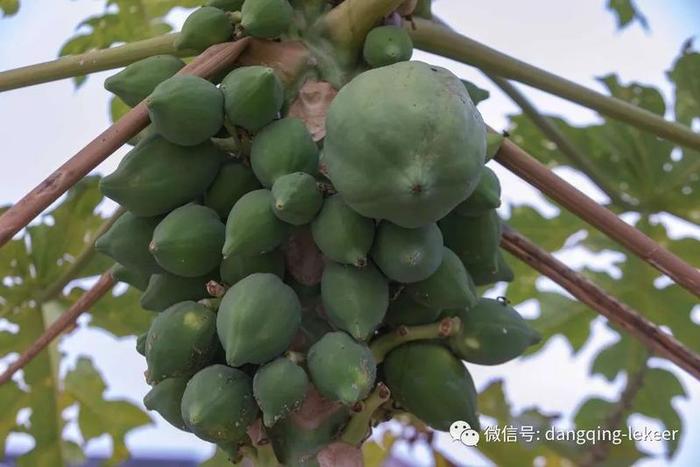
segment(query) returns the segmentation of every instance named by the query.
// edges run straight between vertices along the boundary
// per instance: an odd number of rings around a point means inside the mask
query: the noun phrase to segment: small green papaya
[[[307,173],[301,172],[296,172],[279,177],[273,184],[271,192],[273,197],[272,206],[274,213],[280,220],[296,226],[307,224],[316,216],[323,202],[323,197],[319,189],[315,178]]]
[[[432,223],[422,227],[410,229],[401,227],[388,221],[383,221],[379,225],[371,253],[372,258],[385,275],[392,280],[404,283],[411,283],[425,280],[437,271],[443,260],[443,237],[436,223]]]
[[[218,348],[218,343],[216,339],[216,314],[206,307],[195,302],[188,301],[176,304],[157,315],[153,321],[149,330],[146,342],[146,357],[150,381],[157,383],[167,378],[180,376],[187,377],[193,374],[208,364]]]
[[[280,111],[284,101],[284,87],[272,68],[263,66],[245,66],[233,70],[222,80],[221,87],[225,101],[226,118],[233,124],[241,127],[251,132],[256,132],[274,120]]]
[[[375,224],[373,220],[363,217],[353,210],[345,203],[339,194],[326,198],[318,215],[311,224],[311,229],[314,241],[325,256],[334,261],[344,264],[351,264],[357,267],[364,267],[367,263],[367,256],[373,243],[375,234]]]
[[[321,290],[324,309],[329,320],[336,327],[347,332],[356,339],[363,340],[370,338],[384,318],[389,304],[389,287],[387,281],[373,264],[369,264],[362,268],[332,262],[328,262],[324,270],[321,283]]]
[[[247,193],[238,200],[232,209],[227,220],[225,241],[222,251],[224,257],[231,255],[244,255],[251,256],[269,252],[281,245],[287,235],[288,229],[287,224],[278,219],[272,209],[272,193],[264,188]]]
[[[205,6],[199,8],[190,14],[183,24],[182,29],[175,40],[174,45],[177,50],[190,50],[200,53],[212,45],[230,40],[233,34],[233,24],[226,13],[221,9],[211,6]]]
[[[363,48],[363,56],[367,64],[374,68],[380,67],[403,61],[409,61],[413,53],[413,43],[406,29],[399,26],[387,25],[373,28],[366,36]]]
[[[283,253],[279,250],[274,250],[270,252],[252,256],[238,255],[230,255],[225,258],[220,266],[220,272],[221,278],[226,284],[233,285],[248,276],[255,273],[271,273],[283,279],[285,271],[285,265]]]
[[[422,304],[418,302],[408,293],[404,290],[397,298],[390,302],[384,322],[392,327],[397,327],[401,325],[410,326],[429,324],[437,321],[441,310],[440,308],[433,308]]]
[[[179,377],[172,378],[168,378],[155,385],[146,395],[143,400],[145,407],[149,410],[153,410],[157,412],[168,422],[175,427],[187,431],[187,428],[182,417],[181,406],[182,398],[189,378]]]
[[[214,179],[218,171],[223,155],[212,143],[206,142],[196,146],[184,147],[172,143],[158,135],[152,135],[141,142],[124,157],[115,171],[100,180],[100,189],[104,195],[122,205],[135,215],[143,217],[163,214],[190,201],[204,192]]]
[[[138,217],[127,211],[119,217],[109,229],[95,241],[95,250],[110,257],[126,268],[148,274],[162,272],[161,268],[148,251],[148,246],[151,240],[154,230],[160,221],[161,217]]]
[[[528,326],[526,321],[520,316],[516,310],[508,305],[505,301],[482,298],[475,307],[468,309],[449,310],[447,314],[459,317],[463,325],[461,331],[448,339],[448,344],[453,353],[462,360],[483,365],[495,365],[507,362],[519,356],[530,346],[539,342],[541,338],[537,332]]]
[[[217,212],[222,219],[226,219],[235,203],[245,194],[261,187],[255,176],[250,168],[237,161],[232,161],[223,164],[213,182],[206,192],[204,200],[204,204]]]
[[[305,172],[313,175],[317,172],[318,162],[318,148],[303,122],[296,118],[288,117],[274,122],[267,126],[255,137],[251,149],[251,165],[256,176],[265,187],[271,187],[278,177],[295,172]]]
[[[134,107],[151,94],[157,85],[176,74],[186,64],[180,59],[171,55],[157,55],[140,60],[129,65],[121,71],[107,78],[104,83],[105,89],[117,96],[130,107]]]
[[[305,371],[298,365],[287,358],[281,357],[266,364],[258,369],[253,379],[253,391],[255,399],[263,414],[263,422],[266,427],[270,427],[300,407],[305,397],[309,382]]]
[[[307,363],[312,381],[321,394],[333,400],[337,400],[346,405],[352,405],[367,396],[374,385],[377,367],[376,362],[368,346],[355,340],[343,331],[328,333],[312,346],[307,354]]]
[[[241,10],[241,25],[246,33],[253,37],[264,39],[274,39],[287,32],[291,24],[293,12],[292,5],[286,0],[245,0]]]
[[[138,336],[136,342],[136,352],[145,357],[146,352],[145,351],[147,335],[148,334],[147,332]]]
[[[472,276],[475,284],[481,286],[488,285],[503,281],[506,282],[512,282],[514,278],[514,273],[507,263],[500,249],[496,253],[496,258],[494,262],[493,259],[486,260],[484,264],[474,264],[470,265],[471,276]]]
[[[240,11],[244,0],[209,0],[206,2],[206,6],[218,8],[225,11]]]
[[[115,264],[111,270],[111,274],[115,281],[125,283],[139,290],[144,291],[147,287],[150,276],[151,275],[140,270],[127,269],[120,264]]]
[[[478,279],[481,270],[495,271],[497,266],[497,253],[501,236],[501,222],[495,210],[491,210],[482,215],[473,217],[463,216],[452,213],[442,219],[439,223],[440,228],[444,237],[445,245],[457,254],[474,280],[476,285],[480,285]]]
[[[207,141],[221,129],[224,121],[223,95],[219,88],[209,81],[200,77],[192,75],[178,75],[168,79],[158,85],[150,96],[146,99],[151,123],[156,132],[172,143],[184,146],[191,146],[200,144]]]
[[[383,371],[385,382],[391,391],[392,399],[434,429],[447,432],[453,422],[459,420],[467,421],[473,429],[478,431],[480,426],[476,411],[476,391],[472,378],[462,362],[443,346],[437,343],[422,341],[415,341],[400,346],[390,352],[383,363]]]
[[[477,304],[478,298],[474,283],[458,256],[447,247],[443,247],[443,259],[436,272],[423,281],[409,284],[406,288],[404,293],[411,295],[415,301],[433,309],[458,308],[464,307],[469,308]]]
[[[197,277],[183,277],[165,272],[151,275],[147,287],[141,297],[140,302],[141,307],[147,310],[156,311],[162,311],[177,303],[190,300],[194,301],[205,298],[209,296],[206,285],[210,280],[216,279],[215,274],[211,273]]]
[[[217,314],[217,332],[225,350],[227,363],[235,367],[248,363],[260,364],[268,361],[280,355],[287,349],[298,329],[301,321],[301,305],[294,291],[277,276],[269,273],[255,273],[239,281],[228,290],[223,298]]]
[[[195,374],[187,384],[182,398],[181,411],[184,422],[190,431],[203,440],[215,443],[224,443],[228,444],[240,442],[247,437],[247,428],[254,421],[258,414],[258,410],[253,395],[251,378],[242,371],[219,364],[206,367]]]
[[[349,206],[365,217],[387,220],[404,228],[421,227],[441,219],[469,196],[478,183],[486,152],[486,131],[484,123],[459,79],[447,70],[416,61],[408,61],[369,70],[357,76],[340,90],[329,106],[326,121],[326,135],[324,141],[324,163],[330,180]]]
[[[198,277],[216,268],[221,263],[221,249],[224,243],[225,231],[225,226],[215,211],[207,207],[195,204],[187,204],[172,211],[160,222],[154,231],[152,240],[148,248],[160,266],[168,272],[184,277]]]
[[[489,168],[484,166],[479,183],[473,193],[464,201],[455,208],[454,212],[460,215],[467,216],[479,216],[491,210],[499,207],[501,203],[500,197],[501,195],[501,188],[500,183],[495,173]]]
[[[486,161],[493,159],[500,149],[502,143],[505,138],[503,134],[492,132],[487,132],[487,142]]]

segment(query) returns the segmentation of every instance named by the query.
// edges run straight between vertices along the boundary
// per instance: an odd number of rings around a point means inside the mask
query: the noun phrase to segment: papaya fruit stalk
[[[456,317],[447,317],[437,322],[425,325],[409,326],[399,326],[394,332],[383,335],[374,340],[370,345],[370,349],[377,363],[381,363],[391,350],[405,343],[420,340],[425,340],[451,337],[460,331],[462,324],[460,319]]]
[[[387,386],[380,381],[366,399],[357,403],[352,409],[353,413],[340,438],[340,441],[353,445],[360,445],[370,435],[372,418],[378,408],[390,398],[391,392]]]

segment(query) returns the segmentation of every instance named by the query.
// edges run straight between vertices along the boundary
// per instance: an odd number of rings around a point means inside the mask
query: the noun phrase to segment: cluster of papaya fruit
[[[279,460],[287,465],[314,465],[314,453],[338,437],[355,407],[382,381],[392,393],[384,413],[409,412],[437,430],[447,430],[454,420],[464,420],[478,428],[475,385],[463,361],[486,365],[500,364],[518,356],[539,337],[506,301],[480,298],[476,287],[513,279],[500,250],[500,184],[487,166],[487,131],[462,82],[448,70],[410,60],[413,45],[402,28],[385,24],[370,31],[364,46],[365,69],[340,89],[327,110],[324,138],[316,142],[302,120],[287,115],[287,103],[294,101],[273,68],[255,65],[235,68],[216,84],[198,77],[178,74],[184,63],[174,56],[155,56],[130,65],[106,81],[105,86],[130,106],[145,101],[152,122],[114,172],[101,180],[101,191],[127,210],[96,243],[96,249],[117,261],[114,277],[142,291],[141,306],[157,313],[147,333],[138,338],[138,350],[147,360],[147,380],[152,386],[143,403],[175,426],[214,443],[233,455],[248,441],[247,428],[261,418]],[[256,37],[277,38],[288,30],[292,8],[286,0],[213,0],[187,18],[177,46],[197,50],[231,38],[235,26]],[[374,342],[455,316],[463,325],[449,336],[410,342],[398,339],[389,352],[377,352]],[[295,425],[294,416],[312,390],[340,408],[323,423]]]

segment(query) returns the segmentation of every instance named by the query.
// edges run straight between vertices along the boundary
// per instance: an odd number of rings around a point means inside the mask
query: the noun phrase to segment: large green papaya
[[[443,236],[436,223],[431,223],[422,227],[409,229],[401,227],[388,221],[383,221],[379,225],[371,253],[372,258],[385,275],[392,280],[404,283],[411,283],[425,280],[437,271],[443,260]]]
[[[476,391],[472,378],[462,362],[446,348],[438,343],[418,341],[402,345],[391,351],[383,362],[383,371],[385,382],[391,391],[392,398],[401,406],[436,430],[447,431],[453,422],[459,420],[467,421],[473,429],[478,431],[480,426],[476,411]]]
[[[151,275],[147,287],[141,297],[140,302],[141,307],[147,310],[156,311],[162,311],[177,303],[190,300],[194,301],[205,298],[209,296],[206,285],[210,280],[216,279],[216,275],[211,272],[205,275],[197,277],[183,277],[165,272]]]
[[[171,55],[157,55],[140,60],[129,65],[121,71],[107,78],[104,83],[105,89],[116,95],[125,103],[132,108],[148,97],[158,84],[175,75],[186,64],[180,59]]]
[[[495,271],[497,267],[497,254],[501,236],[501,222],[495,210],[491,210],[482,215],[472,217],[459,215],[452,212],[438,223],[444,237],[445,245],[457,254],[474,280],[476,285],[481,285],[478,279],[482,270]]]
[[[172,143],[158,135],[152,135],[142,141],[124,157],[115,171],[100,180],[100,189],[104,195],[120,204],[137,216],[154,216],[163,214],[190,201],[204,192],[214,179],[218,171],[223,155],[212,143],[206,142],[196,146],[184,147]]]
[[[253,395],[251,378],[243,371],[220,364],[216,364],[203,369],[194,375],[188,383],[182,398],[181,411],[185,424],[190,431],[203,440],[215,443],[234,444],[246,438],[248,426],[257,418],[258,410]]]
[[[307,173],[301,172],[296,172],[278,177],[272,187],[273,202],[272,207],[275,214],[280,220],[296,226],[307,224],[316,216],[323,202],[323,197],[319,189],[315,178]]]
[[[318,162],[318,149],[311,135],[302,121],[291,116],[274,122],[267,126],[255,137],[251,149],[251,165],[256,176],[265,187],[271,187],[278,177],[295,172],[305,172],[313,175],[317,172]]]
[[[357,267],[364,267],[367,263],[367,256],[374,241],[375,229],[374,220],[363,217],[349,207],[343,200],[341,196],[337,194],[325,199],[319,215],[311,223],[311,229],[314,241],[325,256],[334,261],[345,264],[351,264]]]
[[[413,43],[406,29],[399,26],[387,25],[373,28],[366,36],[363,48],[363,56],[367,64],[374,68],[390,65],[398,62],[410,60],[413,53]]]
[[[310,348],[307,357],[307,363],[312,381],[321,394],[333,400],[337,400],[346,405],[352,405],[367,396],[374,385],[376,374],[376,362],[369,348],[364,343],[358,342],[344,332],[340,331],[326,334]]]
[[[274,120],[282,108],[284,100],[284,87],[272,68],[261,66],[247,66],[234,69],[224,78],[221,84],[221,89],[224,95],[226,116],[228,121],[249,131],[256,132]]]
[[[392,327],[397,327],[401,325],[411,326],[429,324],[437,321],[441,310],[440,308],[435,308],[424,305],[418,302],[405,290],[398,295],[398,297],[390,302],[384,322]]]
[[[154,231],[149,249],[161,267],[167,271],[183,277],[198,277],[216,268],[221,263],[221,250],[224,242],[225,232],[225,226],[215,211],[207,207],[195,204],[187,204],[172,211],[160,222]]]
[[[219,43],[226,42],[232,38],[233,30],[233,24],[226,13],[221,9],[211,6],[205,6],[199,8],[190,14],[183,24],[182,29],[175,40],[174,45],[177,50],[190,50],[200,53],[210,46]]]
[[[387,281],[373,264],[369,264],[362,268],[332,262],[328,262],[324,270],[321,283],[321,289],[323,304],[326,314],[331,323],[338,328],[347,332],[356,339],[361,340],[369,339],[381,323],[386,313],[389,303],[389,287]]]
[[[138,217],[129,212],[124,212],[108,230],[95,241],[95,248],[98,252],[103,253],[130,270],[142,272],[147,274],[161,272],[162,270],[148,250],[148,246],[153,235],[154,230],[162,218],[158,217]]]
[[[193,374],[208,364],[218,348],[218,343],[216,337],[216,316],[209,308],[194,302],[188,301],[177,303],[156,316],[149,329],[146,344],[146,357],[150,381],[157,383],[169,377],[187,377]]]
[[[448,339],[449,346],[453,353],[463,360],[474,363],[485,365],[495,365],[504,363],[519,356],[530,346],[539,342],[541,338],[539,334],[527,325],[526,321],[511,307],[505,301],[482,298],[475,307],[468,309],[448,310],[446,314],[457,316],[461,319],[463,325],[461,331]]]
[[[115,281],[125,283],[139,290],[144,291],[147,287],[150,276],[151,275],[140,270],[128,269],[120,264],[115,264],[111,270],[111,274]]]
[[[206,2],[206,6],[218,8],[225,11],[240,11],[243,4],[244,0],[209,0]]]
[[[227,291],[222,300],[217,316],[217,331],[224,348],[228,364],[235,367],[248,363],[260,364],[268,361],[280,355],[287,349],[298,329],[301,321],[301,305],[294,291],[276,275],[267,273],[255,273],[239,281]]]
[[[480,180],[474,192],[464,201],[457,206],[454,211],[459,215],[468,216],[480,216],[493,209],[498,208],[501,204],[500,195],[501,197],[501,188],[500,183],[495,173],[489,168],[484,166]]]
[[[244,31],[249,35],[253,37],[265,39],[274,39],[287,32],[291,24],[293,13],[292,5],[286,0],[246,0],[243,4],[241,11],[241,25]]]
[[[191,146],[201,144],[216,134],[222,127],[224,120],[224,96],[217,86],[203,78],[192,75],[178,75],[168,79],[158,85],[146,101],[152,126],[161,136],[170,141],[181,146]]]
[[[230,161],[222,165],[215,179],[205,194],[204,204],[217,212],[222,219],[226,219],[235,203],[245,194],[260,188],[262,188],[250,168],[237,161]]]
[[[272,209],[272,193],[264,188],[247,193],[238,200],[232,209],[227,220],[225,241],[222,251],[224,257],[231,255],[244,255],[251,256],[269,252],[281,245],[287,235],[288,229],[287,224],[278,219]]]
[[[188,430],[182,418],[181,406],[182,398],[189,378],[179,377],[172,378],[168,378],[155,385],[146,395],[143,400],[145,407],[149,410],[154,410],[160,414],[163,418],[173,426],[182,430]]]
[[[459,79],[447,70],[419,62],[402,62],[361,73],[341,89],[330,105],[326,120],[326,135],[324,143],[324,162],[333,185],[351,207],[366,217],[388,220],[402,227],[413,228],[424,226],[440,219],[468,197],[477,185],[484,162],[486,147],[486,131],[483,121]]]
[[[404,293],[410,295],[415,301],[433,309],[460,308],[464,307],[469,308],[477,304],[478,298],[474,283],[459,257],[449,248],[443,247],[443,259],[436,272],[424,280],[407,286]]]
[[[305,397],[309,382],[305,371],[298,365],[287,358],[281,357],[266,364],[258,369],[253,379],[253,391],[255,399],[263,414],[263,422],[266,427],[270,427],[300,407]]]
[[[230,255],[225,258],[220,266],[220,274],[221,278],[226,284],[233,285],[248,276],[255,273],[270,273],[282,278],[284,277],[285,268],[284,255],[279,249],[270,252],[252,256],[238,255]]]
[[[484,265],[476,264],[470,266],[474,283],[481,286],[503,281],[506,282],[511,282],[514,278],[514,273],[507,263],[501,250],[499,249],[496,253],[496,258],[495,263],[492,261],[486,261]]]

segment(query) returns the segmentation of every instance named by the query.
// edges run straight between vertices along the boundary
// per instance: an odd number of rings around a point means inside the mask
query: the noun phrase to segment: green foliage
[[[626,27],[634,21],[638,21],[644,29],[650,29],[646,18],[637,7],[634,0],[608,0],[607,7],[610,10],[616,15],[618,28],[622,29]]]

